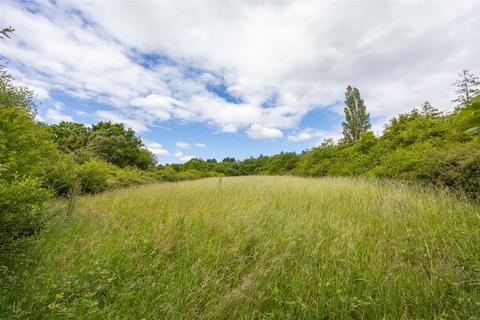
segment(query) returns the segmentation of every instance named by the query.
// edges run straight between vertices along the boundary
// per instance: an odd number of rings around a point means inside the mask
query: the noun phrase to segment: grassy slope
[[[341,179],[310,179],[287,177],[224,178],[221,187],[217,178],[173,184],[161,184],[117,191],[80,199],[75,216],[68,222],[58,221],[27,246],[28,251],[0,269],[3,284],[0,316],[27,318],[116,318],[122,319],[193,318],[388,318],[465,318],[480,314],[480,227],[479,208],[453,199],[446,194],[435,194],[402,185],[363,180]]]

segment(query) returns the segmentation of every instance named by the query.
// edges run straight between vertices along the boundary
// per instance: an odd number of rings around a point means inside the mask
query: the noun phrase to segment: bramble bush
[[[47,214],[45,207],[46,202],[53,196],[49,190],[42,187],[41,182],[38,178],[23,178],[17,177],[8,182],[4,180],[0,180],[0,250],[4,249],[12,240],[36,233],[43,225],[46,222]]]

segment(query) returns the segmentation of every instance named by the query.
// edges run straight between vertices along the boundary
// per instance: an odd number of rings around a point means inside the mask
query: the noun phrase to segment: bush
[[[59,153],[53,140],[52,134],[46,125],[35,122],[30,114],[24,109],[12,107],[0,107],[0,164],[8,170],[1,173],[5,180],[13,179],[17,175],[42,177],[58,159]]]
[[[154,182],[156,179],[153,177],[148,175],[147,172],[141,170],[133,167],[123,168],[124,169],[117,168],[113,168],[112,172],[111,170],[112,178],[108,180],[111,182],[110,188],[125,187],[133,185],[139,185]]]
[[[82,192],[92,194],[101,192],[108,189],[112,189],[134,185],[138,185],[153,182],[157,180],[154,174],[132,167],[123,168],[119,168],[102,160],[92,160],[83,164],[78,167],[78,179],[79,179]]]
[[[180,178],[179,174],[175,169],[170,166],[163,166],[165,167],[161,167],[154,170],[153,173],[156,179],[160,181],[171,182],[175,182],[180,180]]]
[[[78,174],[78,178],[80,182],[81,191],[87,193],[98,193],[106,190],[109,186],[109,178],[111,178],[111,172],[113,166],[104,161],[97,160],[93,160],[85,163],[79,166]]]
[[[55,164],[51,166],[50,170],[45,173],[45,180],[46,184],[54,190],[57,195],[62,196],[66,196],[70,191],[73,187],[77,178],[78,171],[79,167],[73,158],[70,154],[66,154],[61,156]]]
[[[3,249],[10,242],[15,239],[34,234],[43,226],[46,217],[45,202],[50,199],[52,195],[50,191],[41,187],[41,181],[34,178],[17,178],[10,182],[0,180],[0,249]]]
[[[189,170],[180,172],[179,174],[180,180],[193,180],[207,177],[206,173],[200,171],[195,169],[191,169]]]
[[[449,151],[442,154],[442,160],[437,167],[433,174],[439,184],[461,191],[471,198],[480,198],[480,145],[473,143],[471,145],[465,145]]]

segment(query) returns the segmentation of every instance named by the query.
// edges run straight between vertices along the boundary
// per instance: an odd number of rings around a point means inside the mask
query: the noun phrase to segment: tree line
[[[457,97],[451,101],[457,104],[455,110],[448,114],[440,112],[427,101],[408,112],[393,118],[386,124],[383,134],[377,137],[373,134],[366,105],[357,88],[348,85],[345,94],[345,119],[342,123],[343,138],[337,142],[327,138],[319,146],[299,153],[288,152],[270,156],[252,157],[243,161],[227,158],[219,163],[214,160],[192,159],[184,164],[159,166],[158,170],[165,172],[165,176],[173,179],[176,173],[187,173],[192,176],[233,175],[281,175],[285,174],[316,177],[327,176],[366,176],[407,180],[448,188],[474,199],[480,197],[480,83],[478,78],[467,70],[463,70],[454,84]]]
[[[0,78],[0,249],[12,240],[35,233],[46,222],[48,201],[54,198],[71,196],[73,192],[86,193],[96,193],[115,188],[161,181],[169,182],[217,176],[261,175],[338,176],[368,176],[418,181],[451,188],[474,198],[479,198],[480,182],[480,103],[478,78],[465,70],[456,84],[458,96],[455,102],[459,104],[455,111],[449,114],[441,113],[427,102],[407,113],[402,114],[390,120],[381,136],[376,136],[370,131],[371,127],[366,105],[357,88],[347,86],[345,97],[345,120],[342,124],[343,138],[338,142],[328,139],[316,147],[298,154],[293,152],[283,152],[278,155],[253,157],[241,161],[228,157],[222,160],[196,158],[181,164],[157,165],[155,158],[132,129],[110,122],[100,122],[89,127],[79,123],[65,122],[49,125],[36,120],[36,109],[33,93],[26,88],[13,85],[11,76],[1,66]]]

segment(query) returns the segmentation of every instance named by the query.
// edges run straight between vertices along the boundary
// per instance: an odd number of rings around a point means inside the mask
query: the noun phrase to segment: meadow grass
[[[157,184],[81,197],[70,219],[58,218],[36,237],[22,242],[14,253],[2,257],[0,271],[1,280],[0,317],[16,319],[255,319],[480,319],[480,206],[457,199],[445,192],[375,180],[340,178],[311,179],[290,177],[225,177],[220,185],[218,178],[169,184]]]

